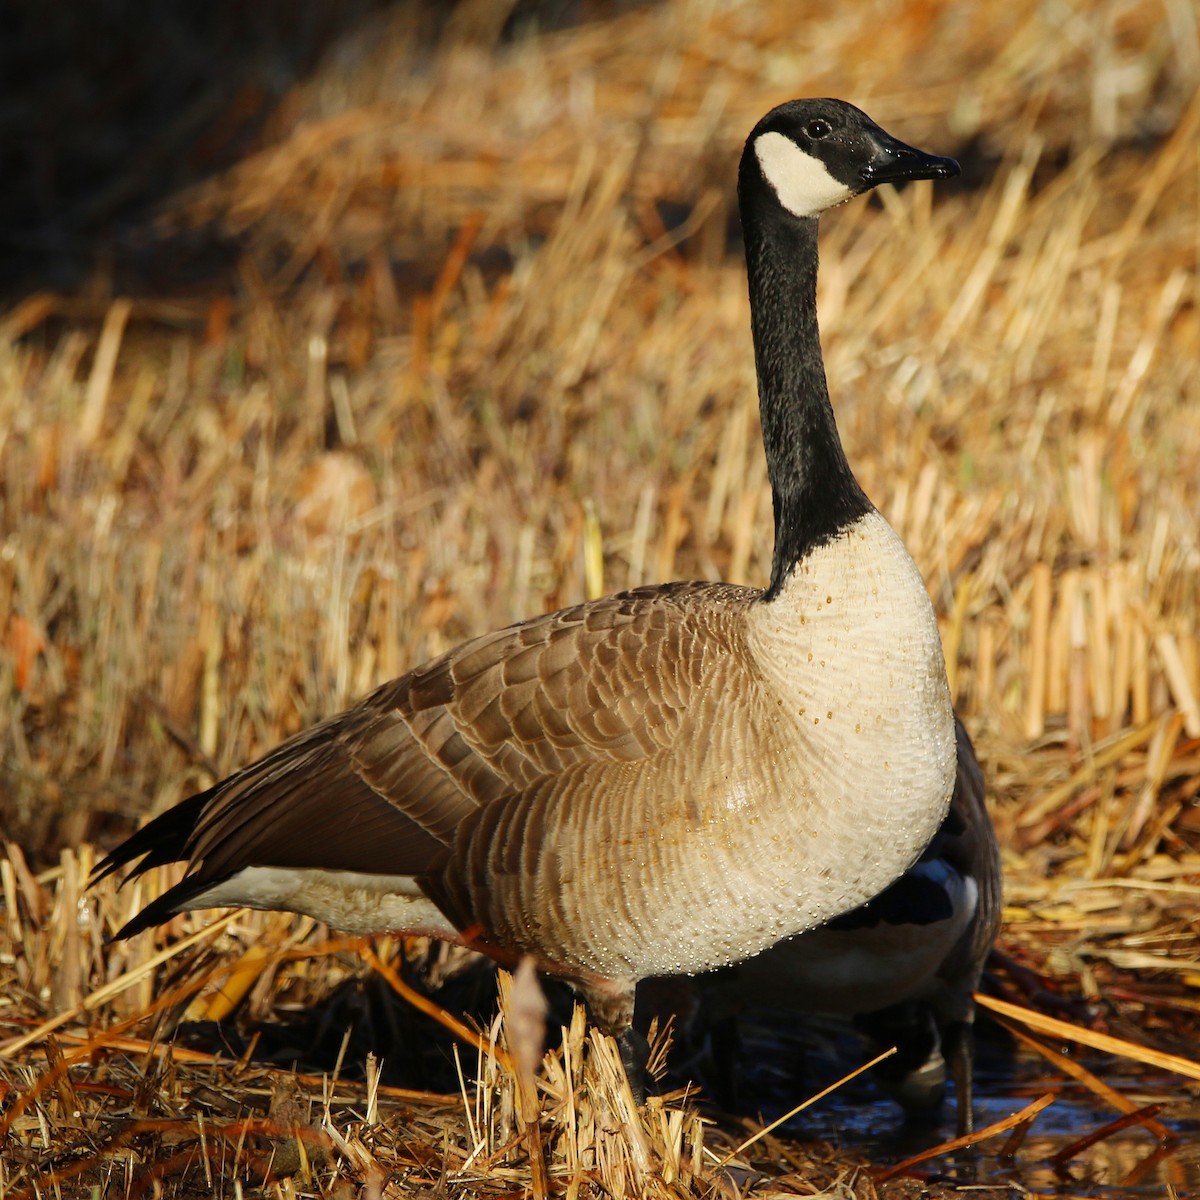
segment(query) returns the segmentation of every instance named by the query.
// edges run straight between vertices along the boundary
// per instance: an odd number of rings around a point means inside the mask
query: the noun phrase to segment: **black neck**
[[[775,543],[768,600],[776,594],[797,562],[817,546],[827,542],[872,508],[847,463],[839,438],[825,378],[816,312],[817,248],[817,218],[798,219],[779,210],[774,198],[742,191],[742,211],[764,446],[774,505]]]

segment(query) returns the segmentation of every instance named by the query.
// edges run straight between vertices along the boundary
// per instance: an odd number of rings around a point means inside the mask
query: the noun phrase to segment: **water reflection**
[[[1057,1166],[1054,1159],[1062,1150],[1121,1115],[1076,1083],[1056,1077],[1035,1052],[1014,1046],[981,1021],[975,1107],[977,1128],[1002,1120],[1045,1092],[1054,1092],[1055,1101],[1037,1117],[1030,1132],[1011,1158],[1000,1158],[1004,1135],[979,1147],[934,1159],[915,1170],[923,1176],[963,1184],[1011,1186],[1043,1194],[1085,1197],[1162,1197],[1172,1188],[1178,1196],[1200,1195],[1200,1104],[1184,1080],[1097,1055],[1080,1056],[1078,1060],[1136,1105],[1163,1104],[1156,1119],[1177,1135],[1166,1147],[1139,1125],[1121,1130]],[[853,1036],[839,1025],[816,1023],[801,1026],[770,1014],[757,1014],[753,1020],[743,1020],[733,1082],[739,1112],[773,1120],[808,1095],[831,1083],[867,1057]],[[907,1123],[901,1111],[866,1078],[854,1081],[780,1128],[779,1133],[798,1138],[818,1138],[881,1163],[898,1161],[955,1136],[952,1102],[933,1121]],[[685,1067],[711,1087],[712,1063],[696,1056]]]

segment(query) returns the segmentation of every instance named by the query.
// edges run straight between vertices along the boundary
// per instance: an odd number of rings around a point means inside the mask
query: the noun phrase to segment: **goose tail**
[[[119,845],[96,865],[89,882],[90,887],[130,864],[135,864],[120,885],[156,867],[187,860],[188,846],[200,815],[212,794],[211,789],[190,797],[157,816]],[[154,900],[117,931],[110,940],[121,940],[170,918],[188,907],[188,900],[210,885],[185,880]]]

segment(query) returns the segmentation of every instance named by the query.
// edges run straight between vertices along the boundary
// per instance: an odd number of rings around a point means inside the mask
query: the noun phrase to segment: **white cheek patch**
[[[856,194],[854,190],[834,178],[820,159],[808,154],[783,134],[771,131],[760,135],[755,142],[755,151],[762,173],[775,192],[782,206],[798,217],[811,217],[848,200]]]

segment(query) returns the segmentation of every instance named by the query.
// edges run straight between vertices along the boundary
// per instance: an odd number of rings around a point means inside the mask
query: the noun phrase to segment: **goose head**
[[[886,132],[857,107],[834,98],[794,100],[776,107],[758,122],[748,139],[739,178],[740,191],[766,191],[785,212],[798,219],[814,217],[882,183],[953,177],[961,172],[955,159],[931,154],[903,143]]]

